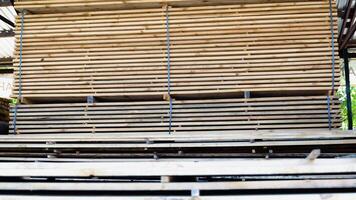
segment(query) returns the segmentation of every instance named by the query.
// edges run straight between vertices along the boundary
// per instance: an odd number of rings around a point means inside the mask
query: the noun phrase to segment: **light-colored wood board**
[[[163,161],[165,160],[145,161],[138,161],[108,162],[54,163],[20,163],[7,163],[5,162],[0,164],[0,177],[17,176],[34,176],[57,177],[67,176],[78,177],[107,176],[186,176],[213,175],[217,176],[222,175],[247,175],[251,174],[258,175],[295,174],[354,173],[356,172],[356,160],[353,158],[341,158],[337,159],[317,159],[311,162],[305,159],[225,159],[175,160]]]
[[[25,182],[19,182],[15,183],[9,182],[0,182],[0,190],[10,190],[17,191],[15,190],[46,191],[98,191],[96,190],[105,191],[185,191],[189,191],[193,188],[201,190],[252,190],[257,189],[261,190],[274,189],[324,189],[347,188],[356,188],[356,181],[353,179],[328,179],[326,180],[288,180],[256,181],[226,182],[204,183],[194,182],[172,183],[102,183],[51,183],[41,182],[37,183]]]

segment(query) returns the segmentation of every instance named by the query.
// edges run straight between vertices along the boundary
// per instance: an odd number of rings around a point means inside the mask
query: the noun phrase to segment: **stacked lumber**
[[[14,95],[22,103],[11,109],[11,133],[24,134],[69,133],[86,134],[90,133],[123,134],[184,133],[278,129],[335,128],[340,127],[339,102],[332,94],[339,83],[340,73],[336,43],[337,29],[335,1],[330,8],[328,0],[251,1],[247,3],[242,1],[158,0],[101,1],[81,0],[47,0],[43,1],[19,0],[15,4],[19,10],[29,10],[17,18],[16,40],[17,44],[14,62],[16,77]],[[86,101],[94,98],[94,103]]]
[[[229,130],[219,131],[195,131],[193,135],[191,131],[181,132],[169,135],[163,132],[147,133],[139,133],[73,134],[64,133],[60,134],[28,134],[8,135],[0,136],[0,161],[4,162],[25,161],[39,161],[43,162],[54,161],[66,161],[70,162],[79,161],[90,161],[97,158],[101,161],[112,161],[116,159],[128,158],[132,159],[145,158],[165,159],[172,158],[277,158],[307,158],[312,148],[318,148],[320,153],[319,158],[335,158],[353,156],[356,152],[356,135],[351,131],[349,132],[338,130],[329,131],[325,129],[318,129],[292,130],[288,130],[233,131]]]
[[[185,7],[190,6],[198,6],[202,5],[207,6],[211,5],[232,4],[257,3],[276,2],[276,3],[285,2],[299,2],[303,1],[306,2],[315,0],[248,0],[250,1],[242,0],[109,0],[105,1],[85,0],[22,0],[14,0],[15,6],[18,10],[28,10],[32,13],[46,13],[69,12],[85,11],[102,10],[122,9],[143,8],[151,8],[160,7],[164,4],[168,4],[174,6],[181,6]]]
[[[139,99],[144,100],[161,99],[167,92],[167,69],[168,57],[170,64],[170,87],[172,97],[179,99],[192,98],[241,97],[246,90],[257,95],[264,94],[282,95],[289,94],[312,94],[327,95],[332,88],[332,80],[338,85],[340,75],[337,58],[335,63],[334,76],[332,72],[332,44],[328,1],[324,0],[311,1],[274,3],[238,4],[226,5],[152,8],[108,11],[39,14],[26,14],[24,18],[24,30],[22,38],[22,64],[19,70],[20,23],[22,18],[17,18],[17,51],[15,60],[16,72],[15,96],[19,96],[19,90],[21,86],[21,97],[31,102],[58,101],[82,101],[88,96],[100,97],[105,100]],[[71,6],[71,2],[49,1],[43,2],[19,1],[18,5],[48,6],[61,5]],[[334,13],[334,33],[337,33],[336,15]],[[167,46],[167,31],[169,36],[169,50]],[[86,1],[75,1],[79,4]]]
[[[102,1],[92,0],[16,0],[15,7],[26,14],[17,18],[17,47],[14,62],[16,79],[14,95],[21,103],[11,108],[10,135],[0,136],[0,190],[5,192],[0,199],[155,199],[322,199],[355,199],[356,171],[355,148],[356,134],[334,130],[340,127],[339,100],[333,95],[339,83],[340,73],[336,42],[337,28],[335,0],[329,8],[329,0],[148,0]]]
[[[97,199],[173,199],[257,199],[308,199],[312,200],[333,199],[354,199],[356,194],[339,189],[347,188],[354,191],[356,182],[355,176],[356,172],[355,158],[341,158],[336,160],[322,159],[311,161],[303,159],[273,159],[269,160],[259,159],[187,159],[160,161],[150,159],[130,161],[124,160],[95,162],[95,161],[74,162],[70,163],[58,161],[48,162],[4,162],[0,164],[0,175],[5,178],[0,183],[0,191],[17,191],[11,194],[0,194],[0,199]],[[39,196],[31,196],[28,191],[34,192]],[[5,181],[10,177],[18,181]],[[193,190],[193,197],[187,195]]]
[[[13,69],[13,65],[12,60],[11,58],[0,58],[0,70],[1,72],[5,72],[9,71]]]
[[[328,128],[329,116],[332,128],[340,127],[339,104],[336,98],[331,101],[330,112],[328,109],[328,102],[326,96],[309,96],[307,97],[279,97],[239,99],[189,100],[179,101],[177,100],[173,101],[173,108],[171,128],[172,133],[188,132],[203,131],[245,130],[309,128]],[[82,103],[43,104],[21,105],[17,106],[16,126],[10,121],[10,127],[12,132],[16,129],[16,134],[37,133],[113,133],[140,132],[144,135],[148,133],[164,132],[168,133],[169,121],[169,101],[141,101],[139,102],[114,102]],[[11,112],[12,117],[15,113]]]

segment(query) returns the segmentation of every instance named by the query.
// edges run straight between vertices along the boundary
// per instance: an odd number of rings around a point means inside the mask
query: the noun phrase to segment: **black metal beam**
[[[0,63],[12,63],[13,58],[9,57],[4,57],[6,58],[0,58]]]
[[[13,6],[14,4],[13,5],[13,0],[0,0],[0,7]]]
[[[0,31],[0,37],[14,37],[15,35],[14,31],[12,30],[3,30],[5,31]]]
[[[6,18],[1,15],[0,16],[0,20],[4,21],[4,22],[14,28],[15,26],[15,24]]]
[[[352,103],[350,91],[350,77],[349,72],[350,74],[349,65],[349,57],[347,49],[343,49],[342,54],[344,61],[344,66],[345,78],[346,96],[347,114],[348,126],[348,130],[352,130],[353,129],[352,108]]]
[[[355,19],[356,15],[356,9],[354,9],[353,15],[351,19],[351,24],[345,37],[342,41],[340,47],[341,50],[347,48],[347,46],[349,42],[354,34],[356,30],[356,23],[353,23]],[[346,20],[348,19],[343,19]]]
[[[356,58],[356,53],[348,53],[348,57],[351,58]]]
[[[343,22],[341,28],[338,41],[341,42],[343,41],[344,33],[345,29],[347,25],[348,18],[350,18],[352,4],[352,0],[349,0],[347,6],[346,11],[342,17],[343,18]],[[353,22],[351,21],[350,23],[352,24]]]

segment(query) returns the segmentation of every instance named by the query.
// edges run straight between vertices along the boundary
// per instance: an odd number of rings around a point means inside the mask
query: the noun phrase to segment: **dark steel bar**
[[[342,54],[344,61],[345,82],[346,92],[346,96],[347,112],[348,126],[348,130],[352,130],[353,129],[352,108],[352,101],[350,92],[350,84],[349,67],[349,57],[347,49],[343,49]]]
[[[14,31],[12,30],[3,30],[5,31],[0,31],[0,37],[14,37],[15,35]]]
[[[169,105],[169,134],[171,134],[172,130],[172,121],[173,103],[171,93],[171,65],[170,58],[171,60],[170,51],[170,30],[169,11],[169,7],[170,6],[166,5],[165,16],[166,14],[166,34],[167,60],[167,79],[168,89]]]
[[[13,6],[14,4],[13,5],[13,0],[0,0],[0,7]]]
[[[349,0],[347,5],[346,12],[342,18],[343,18],[343,22],[341,27],[338,41],[341,42],[343,41],[343,34],[346,27],[347,21],[349,17],[351,12],[352,0]]]
[[[0,20],[1,20],[10,26],[14,28],[15,26],[15,24],[8,19],[1,15],[0,16]]]
[[[345,37],[341,43],[340,48],[341,49],[347,48],[347,46],[350,40],[354,34],[356,29],[356,23],[353,23],[355,19],[356,16],[355,11],[356,13],[356,9],[354,9],[353,15],[350,22],[350,28],[349,26],[348,31]]]

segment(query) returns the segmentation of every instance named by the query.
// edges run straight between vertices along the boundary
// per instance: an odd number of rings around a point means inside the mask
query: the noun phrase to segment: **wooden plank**
[[[326,196],[331,200],[351,200],[356,197],[356,193],[322,193],[318,194],[290,194],[266,195],[237,195],[233,196],[229,195],[219,196],[205,196],[199,197],[199,199],[206,200],[218,200],[216,199],[225,200],[234,200],[237,198],[240,200],[248,200],[253,198],[255,200],[267,200],[265,199],[274,200],[298,200],[302,199],[309,200],[324,200]],[[161,200],[162,198],[166,200],[190,200],[193,198],[190,196],[176,196],[172,195],[160,196],[96,196],[92,195],[80,196],[59,196],[33,195],[29,196],[23,195],[0,195],[0,200],[45,200],[50,198],[57,200],[92,200]]]
[[[175,182],[153,183],[110,183],[106,182],[78,183],[55,183],[39,182],[35,183],[27,182],[19,182],[15,183],[11,182],[0,182],[0,190],[10,190],[14,191],[18,190],[27,191],[25,190],[36,191],[113,191],[185,191],[189,191],[193,188],[201,190],[253,190],[257,189],[261,190],[276,189],[325,189],[348,188],[356,188],[356,181],[353,179],[327,179],[325,180],[293,180],[247,181],[242,181],[238,182],[234,181],[230,182],[213,182],[215,183],[208,182],[204,183],[200,182],[189,182],[179,183]]]
[[[356,134],[352,131],[343,131],[335,129],[330,131],[325,129],[304,129],[300,130],[276,130],[242,131],[220,131],[198,132],[190,133],[192,132],[181,132],[177,134],[168,135],[164,133],[126,133],[118,134],[114,133],[98,134],[47,134],[15,135],[0,135],[1,143],[32,142],[50,142],[54,143],[67,142],[95,142],[106,141],[110,142],[123,141],[140,141],[144,142],[149,141],[176,141],[180,142],[215,141],[254,141],[263,140],[270,141],[303,140],[335,140],[352,139],[356,137]]]
[[[76,177],[109,176],[194,176],[225,175],[229,176],[234,175],[247,175],[252,174],[256,175],[291,174],[313,174],[352,173],[356,173],[356,160],[353,158],[340,158],[338,159],[318,159],[312,162],[302,159],[271,159],[267,160],[263,159],[227,159],[171,160],[162,160],[142,161],[136,160],[132,161],[114,162],[107,162],[53,163],[30,163],[24,162],[10,163],[4,162],[0,164],[0,177],[17,176],[33,176],[56,177]]]
[[[174,142],[162,144],[138,144],[133,141],[127,141],[127,143],[104,144],[98,143],[86,144],[74,143],[58,144],[54,143],[40,144],[33,143],[19,144],[14,143],[12,144],[6,144],[0,143],[0,149],[28,149],[35,148],[58,149],[87,149],[85,150],[92,149],[102,148],[107,150],[114,149],[136,149],[163,148],[202,148],[231,147],[267,147],[290,146],[296,147],[301,146],[312,146],[335,145],[356,145],[356,139],[342,140],[326,140],[308,141],[304,140],[300,141],[268,141],[262,142],[258,141],[254,142],[206,142],[202,138],[199,143],[190,142],[180,142],[174,143]],[[104,140],[100,142],[104,142]]]

